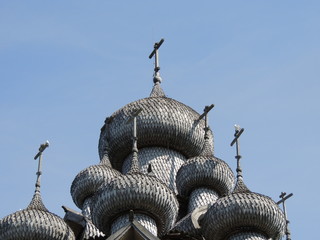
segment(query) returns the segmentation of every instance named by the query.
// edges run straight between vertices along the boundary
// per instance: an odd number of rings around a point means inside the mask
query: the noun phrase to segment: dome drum
[[[186,160],[184,156],[178,152],[170,149],[158,147],[151,147],[147,148],[139,149],[138,156],[140,167],[141,173],[147,174],[148,170],[149,164],[151,164],[152,172],[155,176],[173,191],[177,194],[176,181],[176,176],[178,171],[182,165]],[[132,154],[130,154],[125,160],[123,164],[122,171],[123,174],[126,174],[130,169],[131,162],[132,158]]]
[[[191,192],[189,199],[188,207],[188,211],[189,213],[193,212],[196,208],[207,205],[211,205],[214,204],[219,197],[218,193],[211,189],[205,188],[198,188]]]

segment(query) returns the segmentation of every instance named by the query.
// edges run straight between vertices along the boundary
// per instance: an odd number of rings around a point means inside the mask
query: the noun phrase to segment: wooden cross
[[[208,116],[207,116],[209,112],[214,106],[214,104],[209,105],[211,106],[205,106],[203,114],[200,115],[198,120],[202,120],[200,119],[205,118],[205,126],[204,131],[205,129],[205,135],[208,135],[207,134],[208,129],[209,131],[208,122]],[[206,137],[208,136],[206,136],[204,136]]]
[[[157,82],[161,82],[161,77],[160,79],[159,72],[160,68],[159,63],[158,50],[164,41],[163,37],[159,42],[154,44],[154,49],[149,56],[149,60],[150,59],[154,56],[155,56],[155,61],[154,76],[154,80],[155,84]]]
[[[37,176],[37,180],[35,185],[36,187],[36,191],[40,192],[40,187],[41,179],[40,177],[42,173],[41,171],[42,165],[42,154],[45,149],[49,146],[49,141],[44,142],[46,143],[40,145],[39,150],[39,152],[35,155],[34,160],[39,159],[38,164],[38,170],[36,174]]]
[[[290,222],[289,221],[287,217],[285,202],[287,199],[293,196],[293,193],[288,194],[288,196],[285,192],[281,192],[280,196],[278,196],[282,199],[276,203],[278,204],[278,205],[282,203],[283,205],[283,211],[285,216],[286,224],[286,233],[285,231],[286,236],[286,240],[291,240],[291,234],[288,226]]]
[[[235,158],[237,159],[237,170],[236,168],[237,173],[237,177],[242,177],[242,170],[240,164],[241,155],[240,154],[240,149],[239,138],[243,132],[244,130],[244,128],[240,128],[240,126],[239,125],[235,125],[235,132],[234,137],[235,137],[232,141],[230,145],[231,146],[233,146],[235,142],[236,144],[236,154]]]

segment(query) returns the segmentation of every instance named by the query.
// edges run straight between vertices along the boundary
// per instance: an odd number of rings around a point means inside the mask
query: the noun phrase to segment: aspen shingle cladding
[[[151,216],[157,223],[159,237],[168,232],[173,226],[176,220],[179,206],[175,194],[167,187],[156,178],[147,175],[134,173],[120,176],[116,178],[109,184],[99,190],[96,195],[95,201],[92,205],[93,210],[92,215],[92,219],[98,228],[107,233],[109,232],[111,223],[118,217],[125,213],[127,213],[131,210]]]
[[[229,236],[236,234],[241,237],[241,232],[247,236],[248,232],[259,233],[275,240],[280,239],[283,234],[285,223],[284,215],[276,203],[269,197],[259,194],[246,191],[244,192],[237,192],[221,198],[216,201],[216,203],[211,206],[201,221],[202,232],[206,240],[222,240]],[[242,238],[234,238],[238,240]]]
[[[181,166],[186,160],[184,156],[177,151],[161,147],[149,147],[140,149],[139,148],[138,157],[141,168],[141,173],[146,173],[150,163],[152,167],[152,171],[158,179],[168,186],[169,188],[177,194],[176,181],[176,177],[177,173]],[[122,173],[125,174],[130,170],[130,166],[132,158],[132,154],[130,154],[125,160],[122,167]]]
[[[103,164],[93,165],[88,167],[81,171],[77,175],[72,183],[70,192],[74,202],[81,210],[83,208],[83,204],[86,198],[92,197],[101,185],[105,183],[111,182],[115,177],[120,175],[121,173],[114,169],[108,166]]]
[[[109,155],[112,165],[117,169],[121,169],[124,159],[131,153],[132,147],[132,126],[126,123],[135,109],[143,109],[137,118],[138,139],[138,149],[155,146],[167,148],[175,150],[179,152],[187,158],[193,157],[200,154],[204,145],[204,120],[198,120],[200,115],[193,109],[173,99],[164,97],[148,97],[128,104],[119,110],[112,114],[107,123],[102,129],[99,142],[99,150],[100,158],[103,157],[104,150],[108,144],[109,150]],[[213,150],[213,136],[210,130],[209,135],[211,146]]]
[[[41,240],[45,239],[52,240],[76,240],[73,232],[63,219],[54,214],[49,212],[45,207],[41,199],[41,196],[39,192],[36,192],[31,202],[27,208],[23,210],[19,211],[7,216],[0,220],[0,240],[23,240],[28,239]]]
[[[197,188],[204,187],[215,190],[220,196],[231,193],[234,186],[234,175],[231,169],[224,161],[213,156],[197,156],[186,161],[179,170],[177,174],[177,179],[176,181],[178,190],[180,195],[188,197],[191,191]]]

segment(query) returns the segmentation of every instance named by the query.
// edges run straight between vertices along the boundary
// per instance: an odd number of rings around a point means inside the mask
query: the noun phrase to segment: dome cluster
[[[81,214],[71,212],[72,217],[67,218],[70,226],[63,220],[46,209],[41,200],[40,193],[36,192],[32,201],[26,209],[9,215],[0,221],[0,239],[130,239],[136,239],[132,236],[142,236],[137,239],[194,239],[217,240],[265,240],[270,239],[279,240],[283,236],[286,222],[283,212],[271,198],[250,191],[243,182],[240,166],[237,170],[237,178],[226,162],[214,156],[213,134],[208,125],[207,116],[212,107],[206,107],[202,115],[184,104],[173,99],[166,97],[160,85],[161,81],[157,64],[157,50],[163,42],[155,43],[154,51],[150,56],[156,56],[156,62],[153,88],[149,97],[138,100],[128,104],[107,117],[101,129],[98,148],[101,163],[86,168],[77,174],[71,186],[71,196],[77,207],[81,210]]]
[[[77,206],[83,210],[83,214],[90,212],[90,217],[95,225],[108,236],[115,234],[130,223],[129,211],[136,213],[134,217],[144,228],[155,236],[166,239],[170,238],[171,234],[181,234],[181,239],[189,237],[219,240],[228,239],[279,239],[283,234],[285,220],[282,212],[275,202],[266,196],[250,192],[240,178],[235,185],[236,179],[232,170],[226,162],[214,156],[213,145],[213,135],[205,120],[193,109],[175,100],[165,97],[157,81],[150,97],[139,100],[128,104],[107,118],[101,130],[99,142],[99,151],[101,163],[81,171],[76,177],[71,188],[71,193]],[[126,124],[137,109],[141,109],[136,117],[136,137],[132,133],[132,124]],[[83,202],[90,197],[90,211],[85,210]]]
[[[154,96],[154,92],[163,92],[157,82],[150,97],[133,102],[117,111],[108,118],[102,128],[99,143],[99,150],[101,161],[99,165],[89,167],[78,174],[72,184],[71,194],[77,206],[82,210],[83,214],[90,212],[89,216],[99,229],[109,235],[114,233],[129,222],[128,214],[132,209],[135,213],[135,219],[156,236],[164,236],[173,228],[178,218],[179,209],[178,194],[176,183],[177,172],[189,157],[197,156],[202,152],[204,143],[204,121],[199,119],[199,114],[189,107],[177,101],[158,94]],[[136,120],[137,136],[132,136],[132,125],[126,123],[137,109],[141,109]],[[84,203],[86,199],[90,199],[90,211]],[[213,149],[213,137],[211,131],[208,135]],[[132,139],[136,142],[138,149],[134,150]],[[115,170],[119,169],[121,173]]]

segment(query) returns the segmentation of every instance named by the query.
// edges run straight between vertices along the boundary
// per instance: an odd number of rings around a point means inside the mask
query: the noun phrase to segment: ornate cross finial
[[[49,142],[47,140],[45,143],[40,145],[39,150],[39,152],[35,155],[34,160],[39,159],[38,164],[38,170],[36,174],[37,176],[37,180],[35,185],[36,189],[35,192],[40,192],[41,178],[40,179],[42,172],[41,173],[42,161],[42,154],[45,149],[49,146]]]
[[[286,240],[291,240],[291,234],[288,226],[290,222],[289,221],[287,217],[285,202],[287,199],[293,196],[293,193],[288,194],[288,196],[285,192],[281,192],[280,196],[278,197],[282,199],[276,203],[278,204],[278,205],[282,203],[284,215],[285,215],[286,225],[286,233],[285,231],[286,236]]]
[[[158,50],[164,41],[163,37],[159,42],[154,44],[154,49],[150,55],[149,54],[149,59],[151,59],[154,55],[155,57],[155,61],[154,76],[153,80],[155,84],[157,83],[161,83],[162,80],[159,73],[160,67],[159,65]]]
[[[141,113],[142,109],[141,108],[136,110],[135,110],[131,117],[130,118],[127,122],[127,124],[131,123],[133,120],[133,143],[132,154],[133,154],[131,166],[130,171],[127,173],[132,173],[139,172],[140,170],[139,162],[138,160],[138,156],[137,139],[138,141],[137,134],[137,116]]]
[[[198,120],[202,120],[200,119],[205,118],[205,127],[204,131],[205,129],[205,132],[208,127],[208,116],[207,116],[209,112],[214,106],[214,104],[209,105],[211,106],[205,106],[203,114],[200,115]]]
[[[201,120],[203,117],[205,121],[205,125],[204,129],[205,133],[204,137],[205,141],[204,146],[202,151],[202,155],[207,156],[212,155],[212,149],[210,149],[210,145],[208,141],[209,141],[209,135],[208,133],[210,129],[208,125],[208,114],[210,110],[214,107],[214,104],[209,105],[211,106],[205,106],[203,114],[200,115],[198,120]]]
[[[239,125],[235,125],[235,132],[234,137],[235,137],[232,141],[230,145],[231,146],[233,146],[235,142],[236,144],[236,154],[235,158],[237,159],[237,170],[236,168],[237,174],[237,179],[242,178],[242,170],[240,164],[241,155],[240,154],[240,149],[239,138],[243,132],[244,130],[244,128],[240,128],[240,126]]]

